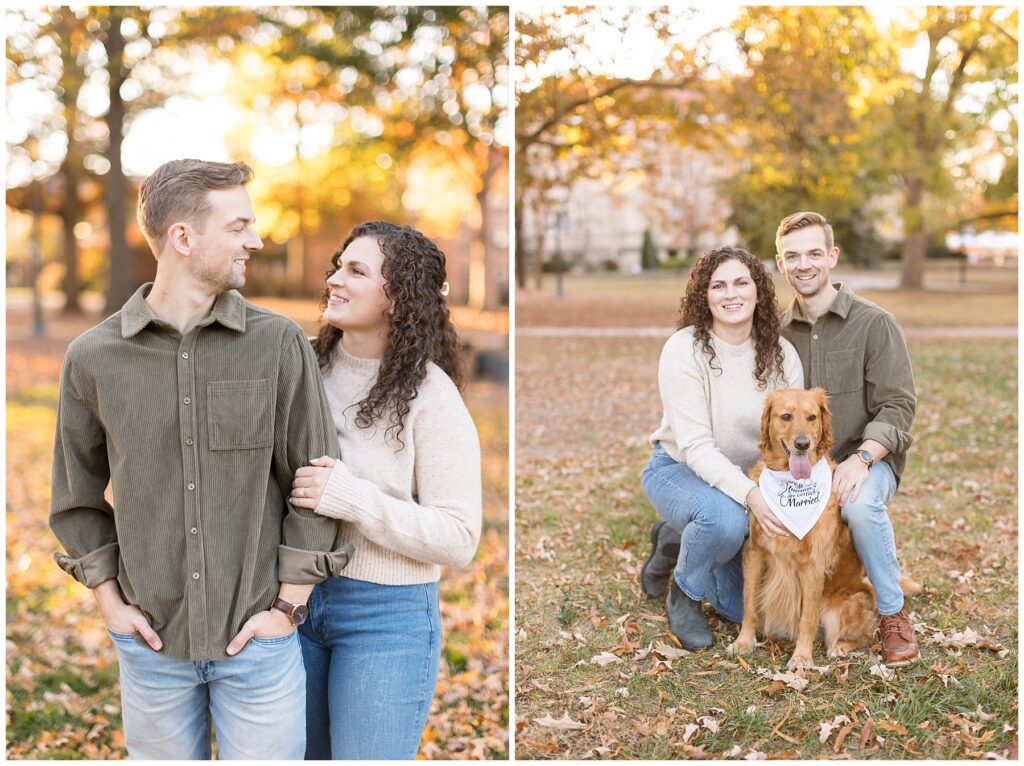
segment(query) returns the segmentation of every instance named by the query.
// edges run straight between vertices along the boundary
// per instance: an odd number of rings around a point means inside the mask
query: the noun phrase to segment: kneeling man
[[[912,438],[910,431],[916,408],[915,388],[908,349],[900,326],[891,314],[854,294],[847,285],[831,282],[830,273],[838,262],[839,250],[834,243],[832,228],[823,216],[814,212],[798,212],[784,218],[777,229],[777,265],[797,295],[783,315],[783,336],[793,343],[802,361],[806,387],[823,387],[829,395],[835,446],[831,454],[837,465],[833,483],[844,521],[849,525],[857,552],[876,592],[876,605],[881,618],[882,656],[887,665],[906,665],[919,654],[913,628],[906,613],[892,525],[886,510],[898,486]]]

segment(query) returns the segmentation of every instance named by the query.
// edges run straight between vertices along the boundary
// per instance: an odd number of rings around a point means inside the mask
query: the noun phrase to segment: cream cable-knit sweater
[[[658,381],[664,411],[661,426],[649,437],[652,444],[661,443],[674,460],[686,464],[703,480],[742,505],[755,483],[745,474],[759,457],[760,421],[764,401],[770,391],[787,387],[803,388],[804,383],[802,366],[795,348],[782,337],[779,341],[783,349],[785,382],[773,382],[764,390],[758,390],[753,374],[756,352],[752,337],[740,346],[729,345],[712,333],[711,338],[716,354],[716,365],[720,370],[712,369],[700,343],[694,346],[694,329],[691,325],[674,333],[665,344],[660,359]]]
[[[351,356],[338,343],[333,364],[323,379],[339,438],[341,460],[335,464],[316,512],[342,520],[340,541],[354,544],[354,554],[341,576],[393,586],[438,581],[441,566],[467,566],[474,555],[480,535],[482,509],[480,447],[475,426],[455,384],[432,362],[405,419],[402,449],[392,435],[385,436],[386,423],[360,430],[354,423],[360,401],[364,399],[379,372],[380,362]]]

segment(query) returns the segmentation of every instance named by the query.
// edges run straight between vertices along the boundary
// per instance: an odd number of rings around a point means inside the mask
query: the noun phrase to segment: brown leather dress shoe
[[[880,623],[883,662],[888,666],[902,666],[907,665],[918,656],[918,646],[915,639],[913,626],[909,619],[905,607],[893,615],[881,616]]]

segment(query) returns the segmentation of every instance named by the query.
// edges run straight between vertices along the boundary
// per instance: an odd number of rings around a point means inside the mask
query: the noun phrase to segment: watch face
[[[870,466],[873,462],[873,457],[872,459],[871,453],[865,450],[860,450],[858,454],[861,460],[866,464]]]
[[[297,626],[302,624],[308,619],[308,606],[304,605],[296,605],[291,614],[292,623]]]

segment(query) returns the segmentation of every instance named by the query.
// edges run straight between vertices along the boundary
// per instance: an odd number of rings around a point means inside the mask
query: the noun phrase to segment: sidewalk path
[[[664,327],[595,327],[573,326],[529,326],[515,328],[515,336],[550,337],[593,337],[600,338],[617,337],[640,338],[666,338],[675,330]],[[952,326],[948,327],[903,327],[906,337],[923,339],[944,338],[960,339],[969,338],[1015,338],[1018,334],[1018,326]]]

